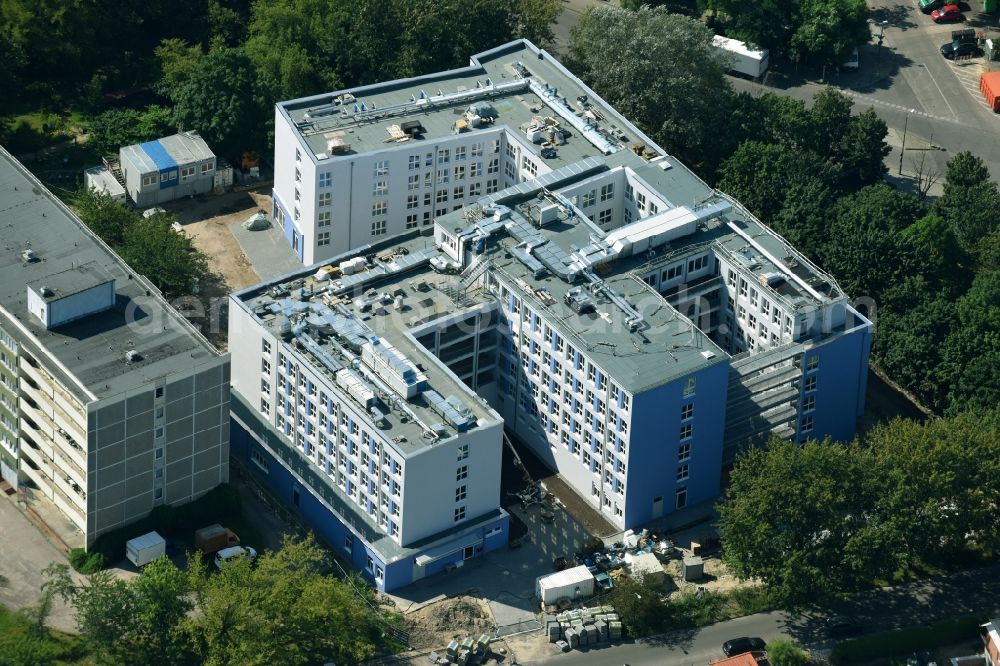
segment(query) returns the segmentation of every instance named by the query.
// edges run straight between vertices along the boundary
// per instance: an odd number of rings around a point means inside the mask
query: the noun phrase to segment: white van
[[[242,557],[247,557],[253,560],[257,558],[257,552],[252,547],[232,546],[218,551],[214,559],[214,564],[219,570],[223,569],[236,559]]]

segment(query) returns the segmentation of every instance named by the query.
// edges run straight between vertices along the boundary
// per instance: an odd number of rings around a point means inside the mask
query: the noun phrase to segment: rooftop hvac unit
[[[29,263],[37,261],[38,257],[32,248],[27,248],[21,252],[21,257],[23,261]]]
[[[128,350],[125,355],[125,359],[127,363],[132,363],[141,360],[141,355],[138,351],[133,349],[134,350]]]

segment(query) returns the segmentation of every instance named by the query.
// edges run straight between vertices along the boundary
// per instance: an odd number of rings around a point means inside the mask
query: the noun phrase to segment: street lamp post
[[[900,152],[899,169],[899,175],[902,175],[903,157],[905,152],[906,134],[907,134],[908,120],[910,116],[915,110],[911,108],[908,111],[904,121],[904,130],[902,139],[902,143]]]
[[[882,56],[884,48],[883,42],[884,38],[884,31],[888,21],[882,20],[879,25],[880,29],[878,40],[879,51],[878,54],[878,70],[881,71],[881,64]]]

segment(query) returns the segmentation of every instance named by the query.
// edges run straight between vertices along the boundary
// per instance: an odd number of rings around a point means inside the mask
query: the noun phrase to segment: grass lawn
[[[48,630],[41,636],[33,635],[30,625],[19,615],[0,605],[0,663],[13,666],[86,665],[95,664],[83,642],[79,637]]]

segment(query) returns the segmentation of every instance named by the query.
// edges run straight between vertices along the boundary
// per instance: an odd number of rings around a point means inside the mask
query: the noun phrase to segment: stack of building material
[[[570,648],[591,647],[601,643],[622,638],[622,624],[617,614],[611,606],[602,606],[567,611],[554,616],[546,616],[546,631],[550,642],[557,643],[561,640],[569,644]]]

